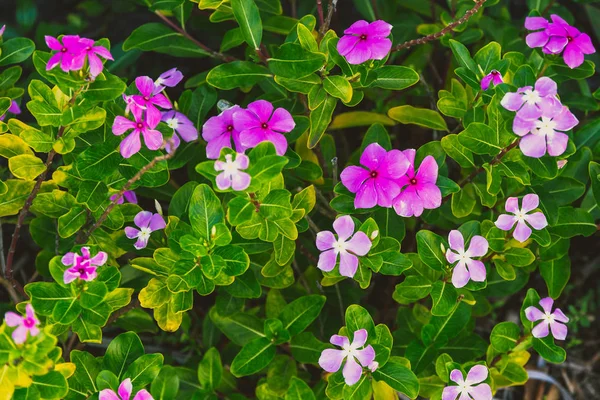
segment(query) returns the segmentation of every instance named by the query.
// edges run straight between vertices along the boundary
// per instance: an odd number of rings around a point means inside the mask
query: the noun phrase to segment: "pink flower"
[[[543,320],[539,324],[532,329],[532,335],[536,338],[544,338],[551,332],[553,337],[558,340],[565,340],[568,331],[567,326],[563,323],[569,323],[569,318],[557,307],[553,313],[552,308],[554,302],[552,298],[548,297],[542,299],[541,299],[539,303],[544,312],[542,313],[537,307],[531,306],[525,309],[525,314],[527,319],[532,322]]]
[[[406,173],[410,166],[410,162],[403,152],[396,150],[387,151],[377,143],[372,143],[365,148],[360,158],[360,164],[364,167],[350,166],[344,169],[341,174],[341,180],[343,185],[351,192],[356,194],[354,202],[355,208],[371,208],[377,205],[384,207],[391,207],[394,199],[400,192],[401,187],[397,181]]]
[[[123,194],[116,203],[119,204],[123,204],[125,200],[130,203],[135,204],[139,203],[138,202],[137,197],[134,191],[125,191]],[[110,197],[111,202],[115,200],[117,196],[117,194],[115,194]]]
[[[32,304],[26,304],[26,314],[24,317],[14,312],[7,312],[5,315],[5,321],[8,327],[17,327],[12,333],[12,338],[16,344],[21,344],[25,342],[27,338],[27,332],[33,337],[36,336],[41,332],[37,325],[40,325],[40,321],[36,317]]]
[[[134,245],[134,247],[139,250],[146,247],[150,238],[152,232],[165,228],[166,224],[164,218],[159,214],[154,214],[148,211],[141,211],[134,217],[134,223],[141,229],[137,229],[133,227],[125,227],[125,235],[130,239],[138,239]]]
[[[2,27],[0,29],[0,38],[2,37],[5,31],[6,27],[6,25],[2,25]]]
[[[448,238],[450,247],[446,252],[446,259],[450,264],[457,263],[454,268],[452,278],[453,285],[457,288],[464,287],[470,279],[476,282],[483,282],[486,278],[486,268],[482,261],[471,259],[474,257],[482,257],[488,252],[488,241],[482,236],[476,235],[471,238],[469,246],[465,251],[465,245],[463,236],[459,230],[452,230]]]
[[[132,379],[128,378],[119,385],[118,392],[119,393],[115,393],[112,389],[105,389],[99,392],[99,400],[130,400],[133,389],[131,380]],[[147,390],[143,389],[134,396],[132,400],[153,400],[153,398]]]
[[[337,346],[342,347],[343,350],[333,349],[327,349],[323,350],[318,362],[321,367],[326,371],[332,373],[336,372],[340,369],[342,362],[346,359],[345,365],[343,369],[343,374],[346,384],[351,386],[359,381],[363,372],[363,367],[369,367],[374,362],[375,356],[375,351],[371,345],[369,345],[361,349],[367,341],[368,333],[366,329],[361,329],[354,332],[353,340],[350,344],[348,337],[339,335],[333,335],[330,339],[330,343]]]
[[[334,221],[333,227],[337,235],[337,240],[332,232],[328,231],[323,231],[318,233],[316,239],[316,246],[321,252],[317,266],[321,270],[328,272],[333,270],[336,265],[339,256],[340,261],[339,271],[342,276],[353,277],[357,270],[359,261],[356,256],[365,256],[370,250],[372,245],[371,241],[364,232],[358,231],[353,235],[355,226],[352,217],[348,216],[342,216]]]
[[[239,131],[241,145],[243,150],[257,146],[260,142],[269,141],[274,145],[278,155],[284,155],[288,146],[286,138],[283,134],[291,131],[295,128],[295,123],[290,113],[285,108],[278,108],[273,111],[274,107],[271,103],[265,100],[258,100],[249,104],[246,110],[241,109],[235,112],[233,120],[235,129]]]
[[[91,256],[89,247],[81,247],[81,255],[73,252],[69,252],[62,257],[61,261],[64,265],[72,267],[65,270],[63,277],[64,283],[68,284],[77,279],[85,281],[91,281],[96,278],[97,274],[96,269],[106,263],[108,257],[106,252],[100,251],[93,258]]]
[[[226,190],[230,188],[237,191],[241,191],[246,189],[250,186],[251,179],[250,175],[240,171],[247,169],[249,164],[249,160],[247,156],[241,153],[237,153],[235,161],[233,159],[231,154],[225,155],[225,161],[215,161],[214,167],[216,171],[222,171],[216,178],[217,187],[221,190]]]
[[[557,91],[557,84],[551,79],[547,77],[542,77],[536,81],[534,89],[530,86],[519,88],[516,93],[512,92],[506,93],[501,101],[501,105],[505,108],[511,111],[517,111],[517,117],[526,120],[534,120],[540,118],[543,114],[543,110],[547,110],[555,106]]]
[[[481,89],[485,91],[490,87],[493,82],[494,86],[498,85],[503,83],[503,79],[501,74],[498,70],[493,70],[483,78],[480,83],[481,85]]]
[[[149,76],[141,76],[136,78],[135,82],[136,86],[140,93],[140,95],[133,95],[132,100],[138,107],[146,111],[146,120],[149,125],[153,127],[156,127],[160,121],[161,117],[161,113],[156,106],[166,109],[171,109],[172,106],[169,100],[161,93],[154,93],[155,87],[154,82]]]
[[[436,184],[438,173],[438,166],[433,156],[426,156],[421,163],[416,174],[414,162],[416,151],[413,149],[408,149],[403,152],[409,162],[407,173],[396,181],[402,190],[400,194],[394,199],[393,206],[397,214],[404,217],[420,216],[425,209],[434,209],[440,206],[442,197],[441,192]]]
[[[579,123],[578,119],[569,111],[568,107],[562,105],[557,101],[548,104],[542,108],[543,114],[540,120],[525,120],[516,116],[513,123],[513,130],[517,135],[522,136],[519,146],[523,153],[527,156],[537,158],[541,157],[547,153],[552,156],[559,156],[565,152],[569,139],[568,135],[560,131],[569,131]]]
[[[10,105],[7,111],[9,113],[13,113],[11,114],[17,115],[21,113],[21,110],[18,104],[15,100],[12,100]],[[0,116],[0,121],[2,121],[5,119],[6,115],[7,114],[4,114]]]
[[[458,384],[455,386],[449,386],[445,387],[442,393],[442,400],[456,400],[460,396],[460,400],[492,400],[492,394],[491,387],[485,383],[477,384],[486,380],[488,376],[488,369],[482,365],[475,365],[469,370],[466,381],[464,380],[462,372],[455,368],[450,374],[450,380]]]
[[[103,71],[103,65],[102,61],[98,56],[102,57],[109,60],[114,60],[109,50],[102,46],[94,46],[95,42],[91,39],[85,38],[80,38],[79,42],[81,46],[79,53],[74,57],[72,66],[71,67],[72,70],[79,70],[83,68],[86,56],[87,58],[90,69],[90,75],[93,80],[97,76]]]
[[[595,53],[595,49],[589,36],[570,25],[563,19],[557,15],[551,15],[552,23],[541,17],[528,17],[525,21],[525,28],[537,31],[529,34],[525,39],[529,47],[533,48],[538,47],[542,47],[542,51],[547,54],[559,54],[562,52],[565,63],[571,68],[575,68],[581,65],[584,61],[584,54],[591,54]]]
[[[191,120],[190,120],[183,114],[177,111],[172,110],[162,113],[162,121],[166,123],[174,132],[171,141],[167,141],[166,150],[170,153],[179,147],[180,143],[179,135],[186,142],[190,142],[196,140],[198,137],[198,131]]]
[[[361,64],[368,60],[383,60],[389,53],[392,46],[392,42],[388,37],[391,33],[393,26],[384,21],[379,20],[369,23],[363,20],[357,21],[344,31],[344,35],[339,41],[337,45],[337,49],[340,55],[344,56],[349,64]]]
[[[164,90],[165,87],[175,87],[183,79],[183,75],[177,68],[173,68],[161,74],[154,82],[155,87],[154,90],[154,94],[159,93]]]
[[[548,224],[546,218],[542,212],[528,213],[538,207],[539,203],[539,197],[535,194],[528,194],[524,196],[521,209],[518,208],[518,197],[509,197],[505,204],[506,211],[514,215],[501,214],[495,224],[501,230],[510,231],[516,222],[517,226],[513,233],[513,237],[520,242],[526,241],[530,236],[532,231],[529,225],[537,230],[545,228]]]
[[[78,35],[65,35],[61,37],[62,43],[57,39],[51,36],[45,36],[45,40],[48,47],[52,50],[57,51],[48,61],[46,68],[47,72],[60,64],[61,69],[65,72],[69,72],[70,70],[77,69],[72,67],[74,59],[79,56],[83,48],[83,46]]]
[[[235,127],[233,121],[234,114],[242,108],[236,105],[221,112],[218,116],[214,116],[208,119],[204,124],[202,128],[202,138],[207,141],[206,154],[209,159],[218,159],[223,148],[232,148],[232,141],[236,151],[239,153],[245,150],[242,146],[240,139],[240,133]]]
[[[121,116],[115,117],[112,128],[113,134],[117,135],[121,135],[130,129],[134,130],[120,143],[120,149],[121,155],[125,158],[129,158],[141,150],[140,134],[143,135],[145,144],[149,149],[154,150],[161,148],[163,141],[163,137],[161,132],[154,129],[158,124],[160,117],[156,122],[151,124],[149,120],[142,119],[142,109],[136,107],[131,110],[136,121],[132,121],[125,117]]]

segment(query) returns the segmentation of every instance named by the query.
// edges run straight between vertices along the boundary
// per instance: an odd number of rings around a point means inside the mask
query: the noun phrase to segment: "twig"
[[[328,30],[333,16],[333,14],[336,8],[337,0],[329,0],[328,6],[327,15],[324,22],[321,23],[320,29],[319,31],[320,37],[323,37]],[[318,3],[321,3],[321,0],[318,0]],[[321,9],[321,15],[322,13],[322,7]],[[322,14],[320,17],[322,18]]]
[[[554,5],[556,1],[557,0],[551,0],[541,13],[541,15],[545,15]]]
[[[72,335],[66,345],[64,354],[65,356],[65,360],[68,361],[70,360],[70,353],[74,346],[78,336],[75,332],[72,332]]]
[[[120,317],[132,310],[139,307],[140,305],[139,300],[137,299],[133,299],[128,305],[114,312],[110,317],[107,322],[105,326],[107,326],[113,323]]]
[[[319,19],[319,23],[321,27],[324,25],[324,16],[323,9],[322,0],[316,0],[318,17]]]
[[[453,22],[448,25],[438,32],[422,37],[422,38],[410,40],[399,45],[392,49],[392,51],[397,51],[426,43],[437,39],[452,31],[456,27],[465,23],[475,14],[476,14],[483,5],[486,0],[478,0],[475,4],[473,8],[467,11],[464,16]]]
[[[0,285],[4,286],[6,289],[13,303],[16,304],[20,302],[20,298],[17,292],[13,286],[11,282],[3,278],[0,278]]]
[[[489,164],[490,165],[494,165],[498,164],[501,160],[507,153],[518,145],[520,140],[517,140],[511,144],[507,147],[502,150],[499,154],[495,156]],[[459,182],[458,185],[462,187],[473,180],[478,174],[484,171],[483,165],[474,171],[468,176]]]

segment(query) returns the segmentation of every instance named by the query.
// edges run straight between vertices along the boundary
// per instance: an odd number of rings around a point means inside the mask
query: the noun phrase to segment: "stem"
[[[12,282],[2,278],[0,278],[0,285],[4,286],[6,289],[13,303],[16,304],[20,302],[20,298],[17,292],[13,286]]]
[[[498,164],[505,155],[519,144],[520,139],[514,142],[507,147],[502,150],[499,154],[495,156],[489,164],[494,165]],[[474,171],[468,176],[459,182],[458,184],[461,188],[471,181],[480,173],[484,171],[483,165]]]
[[[319,19],[319,23],[321,27],[324,25],[324,15],[323,11],[322,0],[316,0],[318,17]]]
[[[118,318],[122,316],[128,312],[140,306],[139,300],[135,299],[134,299],[126,306],[114,312],[110,317],[107,322],[105,326],[107,326],[115,322]]]
[[[323,37],[328,30],[336,7],[337,1],[338,0],[329,0],[328,5],[327,15],[325,19],[326,20],[321,23],[321,26],[319,32],[320,37]],[[322,6],[320,11],[321,13],[320,17],[322,18]],[[321,0],[317,0],[319,5],[321,2]]]
[[[473,8],[467,11],[464,16],[453,22],[448,25],[438,32],[425,36],[421,38],[408,41],[396,46],[392,51],[397,51],[426,43],[437,39],[452,31],[456,27],[465,23],[475,14],[476,14],[483,5],[486,0],[477,0]]]

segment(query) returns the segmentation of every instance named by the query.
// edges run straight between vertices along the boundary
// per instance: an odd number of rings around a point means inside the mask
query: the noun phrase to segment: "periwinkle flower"
[[[158,93],[164,90],[165,87],[175,87],[180,83],[183,78],[183,74],[176,68],[173,68],[161,74],[154,82],[155,87],[154,89],[154,93]]]
[[[40,332],[39,326],[41,322],[36,318],[33,306],[30,304],[26,304],[26,315],[22,316],[13,312],[5,312],[5,321],[8,327],[17,327],[12,333],[12,338],[16,344],[21,344],[26,341],[28,333],[33,337],[37,336]]]
[[[125,191],[122,196],[118,199],[116,203],[119,204],[123,204],[125,200],[126,201],[133,204],[137,204],[138,202],[137,197],[134,191]],[[112,201],[113,201],[117,198],[117,194],[115,194],[110,197],[111,202]]]
[[[142,119],[142,109],[135,107],[131,110],[135,120],[134,121],[122,116],[115,117],[112,128],[113,135],[121,135],[129,130],[134,130],[120,143],[120,153],[125,158],[129,158],[141,150],[140,134],[141,134],[147,147],[152,150],[158,150],[163,145],[163,137],[161,132],[154,129],[158,124],[160,117],[155,124],[151,124],[149,120]]]
[[[365,148],[360,158],[360,163],[363,167],[355,166],[349,166],[343,170],[340,177],[343,185],[351,192],[356,194],[354,202],[355,208],[371,208],[377,205],[384,207],[391,207],[394,199],[400,192],[401,187],[397,181],[407,172],[410,163],[404,153],[398,150],[386,151],[383,147],[376,143],[372,143]]]
[[[388,37],[391,33],[393,26],[382,20],[378,20],[370,23],[364,20],[359,20],[354,23],[344,31],[344,36],[338,41],[337,48],[339,54],[345,57],[349,64],[361,64],[368,60],[383,60],[389,53],[392,46],[392,42]]]
[[[21,113],[21,110],[18,104],[15,100],[12,100],[10,105],[7,111],[7,113],[11,113],[15,115],[17,115]],[[6,118],[6,114],[4,114],[0,116],[0,121],[2,121]]]
[[[89,247],[81,247],[81,255],[73,252],[69,252],[62,257],[61,262],[65,265],[71,267],[64,271],[63,279],[65,284],[68,284],[77,279],[85,281],[93,281],[97,276],[97,268],[105,264],[108,258],[107,253],[100,250],[93,258],[91,256]]]
[[[1,39],[5,31],[6,27],[6,25],[2,25],[2,27],[0,29],[0,37]]]
[[[251,179],[250,174],[241,171],[248,168],[249,164],[249,158],[245,155],[241,153],[237,153],[234,161],[231,154],[225,155],[225,161],[215,161],[214,167],[216,171],[222,171],[216,178],[217,187],[221,190],[226,190],[230,188],[237,191],[241,191],[246,189],[250,186]]]
[[[171,141],[167,141],[166,148],[167,152],[170,153],[179,147],[180,143],[180,137],[186,142],[190,142],[196,140],[198,137],[198,131],[192,121],[183,114],[174,110],[173,110],[162,113],[162,121],[166,123],[174,132]]]
[[[507,231],[511,230],[516,222],[517,226],[513,233],[513,237],[520,242],[524,242],[530,237],[532,230],[529,225],[537,230],[545,228],[548,224],[546,218],[542,212],[528,213],[538,207],[539,203],[539,197],[535,194],[526,194],[522,201],[522,208],[519,210],[519,202],[517,197],[509,197],[505,204],[506,211],[514,215],[504,214],[500,215],[495,223],[496,227],[502,230]]]
[[[269,141],[274,144],[277,155],[284,155],[288,146],[287,140],[283,134],[293,131],[295,123],[290,113],[285,108],[279,108],[275,109],[271,103],[265,100],[258,100],[249,104],[246,109],[240,109],[235,112],[233,120],[235,129],[239,132],[241,145],[243,150],[257,146],[260,142]]]
[[[235,127],[233,121],[234,114],[242,108],[236,105],[221,112],[218,116],[214,116],[208,119],[204,124],[202,128],[202,137],[207,142],[206,151],[207,158],[212,159],[218,159],[223,148],[232,148],[232,140],[235,151],[241,154],[244,150],[241,144],[239,131]]]
[[[133,391],[133,386],[130,378],[126,378],[119,386],[116,394],[112,389],[103,389],[99,394],[99,400],[130,400]],[[141,389],[143,390],[138,391],[136,395],[131,400],[153,400],[152,395],[145,389]]]
[[[502,75],[499,71],[495,70],[493,70],[483,78],[480,83],[482,91],[486,91],[490,87],[493,82],[494,86],[498,85],[503,83],[503,79]]]
[[[457,400],[460,395],[460,400],[492,400],[492,394],[491,387],[485,383],[480,383],[487,379],[488,375],[488,368],[482,365],[474,365],[469,371],[465,380],[461,371],[455,368],[450,374],[450,380],[456,383],[458,385],[446,386],[442,393],[442,400]]]
[[[456,230],[452,230],[448,238],[450,247],[446,252],[446,259],[451,264],[457,263],[453,269],[452,282],[457,289],[463,287],[471,280],[478,282],[483,282],[486,278],[486,269],[484,263],[478,260],[474,260],[473,257],[482,257],[488,252],[488,242],[484,237],[477,235],[473,236],[470,241],[469,247],[465,251],[465,245],[464,238],[460,231]]]
[[[401,193],[394,199],[393,206],[397,214],[404,217],[419,216],[423,213],[424,209],[434,209],[440,207],[442,198],[440,188],[436,185],[438,174],[438,165],[433,156],[426,156],[421,163],[417,171],[415,173],[415,159],[416,151],[413,149],[408,149],[402,152],[408,160],[409,164],[406,174],[396,181],[401,189]]]
[[[94,79],[103,71],[103,65],[102,61],[98,56],[108,60],[114,60],[109,50],[102,46],[95,46],[94,40],[86,38],[79,38],[80,47],[79,52],[74,56],[71,68],[73,70],[80,70],[84,66],[86,55],[89,65],[91,78]]]
[[[332,373],[337,372],[340,368],[343,361],[346,360],[342,373],[346,384],[351,386],[359,381],[363,372],[363,367],[369,368],[373,365],[376,353],[371,345],[362,348],[367,341],[368,333],[366,329],[361,329],[354,332],[353,340],[351,344],[347,336],[333,335],[330,339],[330,343],[337,346],[342,347],[342,350],[334,349],[326,349],[322,352],[318,362],[321,367],[326,371]]]
[[[46,69],[48,71],[59,65],[64,72],[69,72],[72,68],[75,57],[79,56],[83,46],[78,35],[65,35],[61,37],[62,43],[57,38],[50,36],[45,36],[45,41],[48,47],[52,50],[57,51],[47,62]]]
[[[544,338],[551,332],[553,337],[558,340],[565,340],[568,330],[565,324],[569,322],[569,318],[557,307],[552,313],[552,309],[554,301],[551,297],[547,297],[540,300],[539,304],[542,308],[543,312],[534,306],[527,307],[525,310],[525,314],[527,319],[532,322],[541,321],[539,324],[532,329],[532,335],[536,338]]]
[[[505,94],[501,101],[501,105],[505,108],[511,111],[517,111],[517,117],[526,120],[534,120],[540,118],[543,114],[543,110],[552,108],[558,100],[556,99],[557,91],[557,84],[551,79],[547,77],[542,77],[536,81],[534,88],[530,86],[521,87],[515,92],[510,92]]]
[[[130,239],[138,239],[133,246],[138,250],[146,247],[150,238],[152,232],[166,228],[166,224],[163,216],[158,213],[154,214],[148,211],[140,211],[134,218],[134,223],[139,229],[132,227],[125,227],[125,235]]]
[[[353,277],[357,270],[359,262],[357,256],[363,256],[367,254],[371,248],[372,242],[364,232],[360,231],[354,233],[355,226],[352,217],[347,215],[336,219],[332,225],[337,235],[337,239],[331,231],[322,231],[317,234],[316,241],[316,247],[322,252],[319,257],[317,267],[322,270],[328,272],[333,270],[336,265],[339,256],[339,271],[342,276]]]
[[[149,76],[140,76],[135,79],[136,86],[140,93],[139,95],[133,95],[132,99],[135,104],[146,112],[146,120],[149,125],[153,127],[156,127],[160,121],[161,117],[161,113],[156,106],[166,109],[171,109],[172,107],[171,103],[163,93],[154,93],[155,87],[154,82]]]

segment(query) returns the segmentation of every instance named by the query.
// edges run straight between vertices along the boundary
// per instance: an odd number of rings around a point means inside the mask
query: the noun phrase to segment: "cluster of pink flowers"
[[[45,36],[45,40],[48,47],[57,52],[47,61],[46,70],[50,70],[58,66],[65,72],[81,70],[85,65],[86,59],[88,63],[90,76],[93,81],[103,70],[103,63],[100,57],[109,60],[114,60],[109,50],[102,46],[96,46],[94,40],[81,37],[77,35],[63,35],[60,39],[50,36]]]
[[[134,218],[134,223],[139,229],[132,227],[125,227],[125,235],[130,239],[137,239],[134,245],[137,250],[145,248],[148,244],[152,232],[166,228],[166,224],[163,216],[157,213],[155,214],[149,211],[140,211]]]
[[[27,339],[28,334],[34,337],[40,333],[40,329],[37,327],[40,325],[40,321],[36,317],[32,304],[26,304],[26,315],[22,316],[13,312],[7,312],[5,315],[5,321],[8,327],[16,327],[11,336],[16,344],[23,344]]]
[[[97,277],[97,268],[105,264],[108,258],[107,253],[102,251],[98,252],[95,257],[91,257],[90,248],[88,247],[81,247],[81,255],[74,252],[69,252],[62,257],[61,262],[66,266],[71,267],[64,271],[63,279],[65,284],[68,284],[76,280],[91,281]]]
[[[371,208],[377,205],[388,208],[393,207],[398,215],[405,217],[420,216],[425,209],[434,209],[440,206],[442,198],[440,189],[436,185],[438,173],[438,166],[433,156],[426,156],[416,171],[415,166],[415,157],[416,151],[412,149],[387,151],[377,143],[373,143],[366,147],[360,158],[360,164],[364,167],[350,166],[342,170],[341,179],[344,186],[351,192],[356,194],[354,204],[356,208]]]
[[[513,132],[522,137],[519,143],[519,147],[524,154],[530,157],[539,158],[547,153],[552,156],[559,156],[565,152],[568,142],[568,136],[565,132],[576,126],[579,122],[567,107],[563,105],[557,97],[557,83],[547,77],[543,77],[537,80],[534,87],[528,86],[519,88],[516,92],[506,93],[501,102],[502,106],[508,110],[517,112],[513,124]]]
[[[337,48],[339,54],[345,57],[349,64],[361,64],[368,60],[383,60],[389,53],[392,46],[392,42],[388,37],[391,33],[393,26],[382,20],[378,20],[370,23],[364,20],[359,20],[354,23],[344,31],[344,36],[338,41]]]

